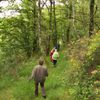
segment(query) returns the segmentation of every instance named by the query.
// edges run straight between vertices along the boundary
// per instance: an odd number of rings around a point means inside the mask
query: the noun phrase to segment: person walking
[[[55,48],[53,48],[50,52],[50,59],[52,63],[53,61],[52,56],[55,51]]]
[[[39,62],[39,64],[34,67],[36,68],[33,69],[31,77],[30,76],[29,80],[34,79],[35,83],[34,81],[35,85],[35,96],[38,96],[38,89],[39,83],[42,89],[42,95],[45,99],[46,98],[46,94],[44,86],[45,81],[47,76],[48,76],[48,72],[46,67],[44,65],[44,60],[40,59]]]
[[[52,56],[53,61],[53,65],[56,66],[57,61],[59,57],[59,52],[58,54],[57,49],[55,49],[55,51]]]

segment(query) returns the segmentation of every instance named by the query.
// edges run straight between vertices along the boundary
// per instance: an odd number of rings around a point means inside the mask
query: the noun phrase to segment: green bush
[[[94,86],[94,82],[95,82],[97,78],[98,80],[98,74],[95,74],[95,76],[92,75],[92,71],[97,70],[97,72],[100,70],[96,69],[96,66],[100,65],[100,34],[100,30],[99,32],[95,34],[90,38],[87,37],[81,38],[77,41],[76,42],[72,42],[69,46],[69,52],[68,52],[69,54],[70,62],[72,66],[72,67],[70,71],[70,75],[68,76],[72,76],[69,79],[72,84],[72,85],[77,87],[76,99],[74,100],[87,100],[91,98],[91,100],[94,100],[95,96]],[[73,81],[74,83],[74,84],[72,83]]]

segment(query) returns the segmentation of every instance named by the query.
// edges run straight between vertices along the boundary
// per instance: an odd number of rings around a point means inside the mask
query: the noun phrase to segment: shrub
[[[95,94],[94,87],[95,89],[94,84],[97,78],[96,79],[97,73],[94,77],[92,74],[93,71],[96,70],[97,70],[98,73],[98,69],[96,69],[96,66],[100,65],[100,35],[100,31],[97,31],[99,32],[95,34],[90,38],[87,37],[81,38],[77,41],[76,42],[72,42],[69,46],[69,56],[70,62],[72,66],[71,70],[70,75],[71,76],[69,80],[73,80],[74,84],[73,85],[77,86],[77,91],[76,96],[77,94],[76,99],[79,100],[94,100]]]

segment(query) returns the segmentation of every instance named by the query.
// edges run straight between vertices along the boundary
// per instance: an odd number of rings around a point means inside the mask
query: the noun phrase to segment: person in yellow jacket
[[[58,54],[57,49],[55,49],[55,51],[52,56],[53,62],[54,67],[55,66],[59,57],[59,52]]]

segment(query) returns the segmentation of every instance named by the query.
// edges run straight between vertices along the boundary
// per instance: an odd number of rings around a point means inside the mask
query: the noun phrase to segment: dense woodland
[[[100,98],[100,40],[100,0],[21,0],[20,4],[15,3],[16,0],[8,0],[8,7],[0,7],[0,13],[11,10],[12,14],[8,16],[0,17],[0,100],[40,100],[44,99],[40,96],[37,98],[35,98],[33,93],[34,89],[33,82],[28,82],[27,79],[31,72],[35,64],[37,64],[39,57],[43,56],[45,60],[45,63],[47,66],[50,74],[47,80],[48,80],[46,85],[47,91],[47,100],[99,100]],[[60,45],[59,55],[60,55],[58,63],[57,68],[53,68],[50,59],[50,51],[56,44]],[[1,3],[4,0],[0,0]]]

